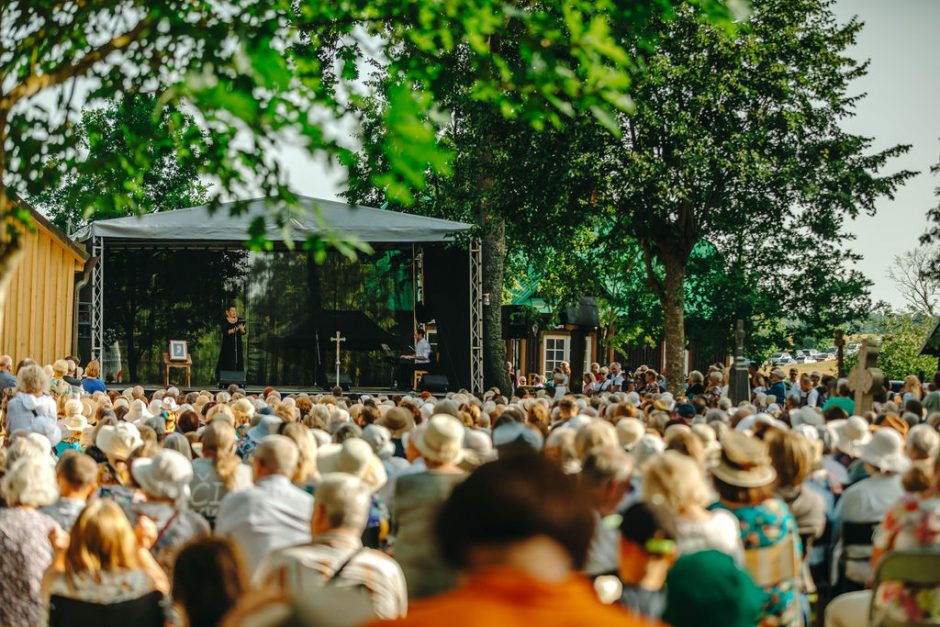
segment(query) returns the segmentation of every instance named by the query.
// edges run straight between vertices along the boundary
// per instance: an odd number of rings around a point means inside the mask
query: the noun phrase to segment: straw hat
[[[381,488],[387,482],[387,474],[381,461],[373,451],[369,443],[360,438],[350,438],[341,444],[331,444],[318,449],[317,464],[320,475],[336,472],[340,472],[350,474],[359,478],[374,492]]]
[[[883,472],[893,472],[898,473],[906,471],[910,466],[910,461],[904,453],[904,440],[895,428],[883,427],[876,430],[868,443],[858,446],[859,458],[864,462],[876,467]]]
[[[189,485],[193,475],[192,464],[185,456],[177,451],[167,448],[163,448],[155,454],[154,458],[139,458],[134,461],[131,467],[131,474],[140,486],[150,495],[157,498],[167,498],[175,500],[189,498]]]
[[[776,472],[771,464],[766,445],[762,441],[738,432],[728,432],[722,442],[723,450],[719,464],[713,470],[714,476],[730,485],[746,488],[762,487],[771,483],[776,479]]]
[[[52,369],[55,374],[60,375],[65,375],[68,371],[68,361],[60,359],[55,361],[52,365]]]
[[[863,418],[859,416],[853,416],[835,428],[837,440],[835,448],[853,457],[859,457],[858,453],[859,447],[868,443],[872,438],[868,422]]]
[[[121,460],[126,460],[134,449],[140,446],[142,442],[138,428],[132,424],[123,422],[116,425],[106,425],[100,428],[96,437],[95,445],[103,452]]]
[[[124,416],[124,420],[136,424],[144,422],[153,418],[153,414],[147,406],[147,404],[138,398],[132,401],[126,415]]]
[[[628,451],[632,450],[636,444],[646,431],[642,421],[636,418],[624,418],[616,423],[617,436],[620,443],[623,448]]]
[[[445,414],[438,414],[431,417],[428,421],[427,427],[419,432],[415,440],[415,446],[421,453],[423,458],[442,463],[458,463],[462,453],[462,445],[464,434],[464,427],[452,416]]]

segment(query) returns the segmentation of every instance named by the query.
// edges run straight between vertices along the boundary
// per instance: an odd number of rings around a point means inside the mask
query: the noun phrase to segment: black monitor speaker
[[[447,393],[449,381],[446,375],[429,373],[422,376],[418,386],[420,391],[426,391],[435,394],[442,394]]]
[[[246,376],[245,372],[239,371],[219,370],[219,387],[224,389],[233,384],[243,387],[246,385]]]

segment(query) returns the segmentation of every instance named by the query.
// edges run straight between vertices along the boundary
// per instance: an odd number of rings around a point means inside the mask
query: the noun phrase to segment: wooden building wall
[[[73,336],[73,317],[75,293],[75,273],[83,270],[87,257],[76,244],[39,214],[33,212],[34,231],[23,234],[23,250],[7,288],[0,331],[0,352],[11,355],[15,363],[28,356],[41,364],[48,364],[71,353]]]

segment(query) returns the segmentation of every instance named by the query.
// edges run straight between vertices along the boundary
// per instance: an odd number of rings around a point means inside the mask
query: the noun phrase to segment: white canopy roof
[[[295,242],[302,242],[311,234],[334,232],[354,236],[367,243],[431,243],[448,241],[456,234],[470,230],[472,226],[464,223],[368,207],[358,207],[339,202],[300,196],[300,205],[306,210],[290,217],[290,235]],[[248,238],[249,225],[256,217],[267,215],[264,198],[248,201],[247,207],[240,215],[232,216],[229,211],[235,203],[222,203],[211,216],[206,205],[157,213],[95,221],[74,234],[74,239],[82,242],[94,237],[133,241],[164,241],[181,244],[244,243]],[[283,242],[285,238],[281,230],[269,218],[266,223],[266,237],[273,242]],[[318,206],[322,220],[317,217],[313,206]]]

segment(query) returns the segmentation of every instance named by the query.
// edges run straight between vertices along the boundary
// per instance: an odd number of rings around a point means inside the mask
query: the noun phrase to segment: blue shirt
[[[106,392],[106,387],[103,381],[97,378],[82,378],[82,386],[86,393],[91,394],[95,392]]]

